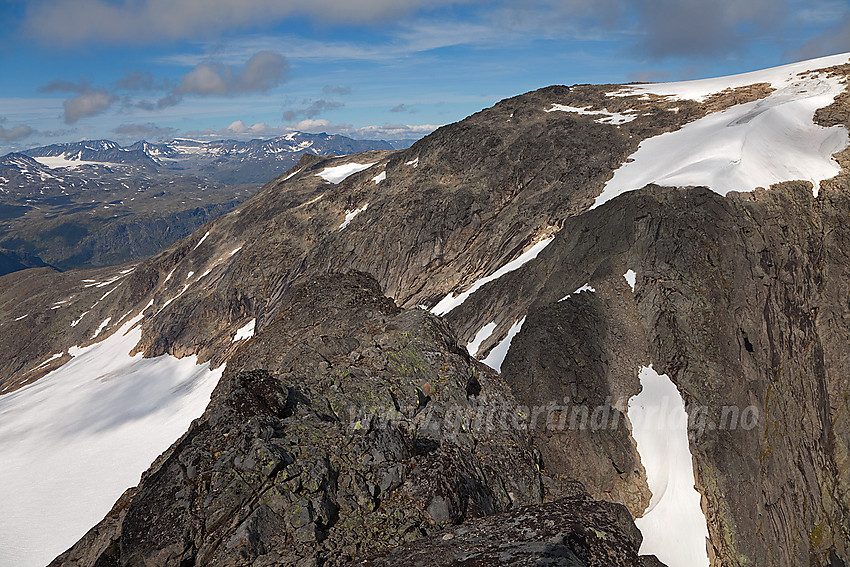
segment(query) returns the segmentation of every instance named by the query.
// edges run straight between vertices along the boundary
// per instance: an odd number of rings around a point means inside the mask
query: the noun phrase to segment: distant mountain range
[[[413,141],[358,140],[338,135],[293,132],[273,139],[200,141],[180,138],[156,144],[142,140],[125,147],[111,140],[91,140],[38,147],[0,157],[0,247],[17,258],[29,258],[26,262],[11,261],[0,264],[0,275],[28,266],[46,263],[61,269],[110,265],[148,256],[186,235],[206,221],[233,208],[265,183],[287,171],[305,154],[328,156],[408,147]]]
[[[109,140],[91,140],[32,148],[21,152],[52,168],[63,167],[78,167],[91,164],[128,165],[159,171],[190,172],[204,172],[217,179],[231,183],[264,183],[288,169],[297,162],[301,155],[308,152],[319,156],[342,155],[374,150],[391,150],[409,147],[415,140],[358,140],[339,135],[292,132],[283,136],[269,139],[203,141],[181,138],[159,143],[152,143],[142,140],[126,147]]]

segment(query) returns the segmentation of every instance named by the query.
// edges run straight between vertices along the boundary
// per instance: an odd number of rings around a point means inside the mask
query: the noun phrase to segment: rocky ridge
[[[724,197],[701,187],[646,187],[587,211],[609,177],[643,139],[672,130],[717,109],[766,96],[770,89],[760,85],[730,90],[703,102],[636,96],[607,96],[616,86],[549,87],[511,99],[438,131],[404,151],[329,159],[307,157],[236,210],[109,283],[114,292],[100,302],[101,316],[150,304],[138,350],[151,355],[194,355],[229,365],[218,394],[201,423],[231,401],[222,392],[237,378],[293,386],[311,378],[280,379],[293,373],[292,343],[310,333],[287,331],[287,318],[305,316],[290,307],[326,274],[366,271],[401,308],[395,317],[435,321],[416,305],[434,306],[449,292],[459,293],[544,239],[553,238],[534,260],[486,284],[445,315],[445,343],[470,342],[487,323],[496,326],[477,351],[481,359],[505,338],[509,328],[524,320],[501,367],[505,394],[527,409],[563,399],[620,413],[619,426],[605,431],[531,429],[527,438],[531,453],[516,470],[539,465],[543,500],[570,499],[572,481],[580,480],[592,499],[621,503],[636,518],[649,499],[645,476],[619,401],[638,393],[637,367],[650,364],[673,380],[694,415],[708,412],[689,445],[710,533],[709,554],[714,565],[842,565],[848,562],[848,476],[847,349],[850,331],[846,218],[850,185],[847,170],[822,184],[816,198],[809,183],[793,182]],[[41,270],[0,279],[5,335],[28,332],[12,311],[28,305],[14,294],[21,281],[37,282],[32,307],[79,292],[79,300],[40,316],[40,328],[30,331],[37,347],[21,348],[18,341],[0,338],[16,357],[2,369],[7,390],[37,378],[46,368],[21,379],[20,372],[79,338],[67,334],[67,325],[94,295],[76,288],[83,274],[60,275]],[[146,507],[157,487],[175,486],[177,456],[186,437],[156,463],[141,486],[63,560],[119,557],[125,506]],[[177,520],[156,523],[189,535],[163,557],[199,552],[207,535],[181,510]],[[721,408],[753,406],[760,417],[756,428],[717,429]],[[847,92],[815,116],[823,125],[847,124]],[[329,168],[353,163],[371,166],[334,184],[319,176]],[[556,104],[634,118],[620,124],[594,114],[546,112]],[[258,336],[241,346],[232,340],[236,329],[255,318]],[[332,560],[318,544],[296,557]],[[482,513],[504,512],[509,506],[497,497],[488,509],[475,499]],[[419,535],[434,533],[440,524],[426,513]],[[397,557],[414,557],[424,542],[399,549]],[[278,438],[245,431],[235,440]],[[454,401],[472,403],[460,382]],[[315,379],[333,375],[331,356]],[[255,559],[266,552],[256,543],[248,547]],[[623,276],[629,269],[637,274],[634,289]],[[100,282],[115,276],[102,270],[91,277]],[[347,356],[358,349],[331,342]],[[198,498],[192,495],[181,507],[191,510]],[[329,300],[317,295],[307,311]],[[471,520],[448,512],[450,522]],[[263,371],[269,374],[239,374],[238,369]],[[188,436],[203,434],[196,423]],[[515,504],[533,503],[524,495]]]
[[[495,372],[468,357],[442,321],[422,310],[401,310],[381,294],[376,282],[364,274],[329,275],[297,285],[289,292],[283,314],[234,354],[206,412],[181,439],[157,460],[138,486],[124,495],[107,518],[53,565],[143,564],[148,565],[343,565],[430,534],[442,527],[543,501],[544,489],[529,436],[515,429],[473,427],[473,415],[490,407],[511,409],[509,389]],[[578,565],[641,565],[635,550],[640,539],[626,510],[614,505],[591,505],[581,486],[567,486],[573,499],[549,506],[548,529],[570,540]],[[597,506],[599,515],[582,514],[581,521],[558,517],[557,508]],[[544,558],[550,552],[535,548],[519,553]]]

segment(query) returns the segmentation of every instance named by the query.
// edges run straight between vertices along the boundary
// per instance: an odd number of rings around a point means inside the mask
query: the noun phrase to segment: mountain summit
[[[119,267],[59,273],[48,268],[27,269],[0,278],[0,457],[12,466],[0,468],[0,530],[15,546],[0,543],[0,563],[72,565],[386,565],[474,564],[478,565],[850,565],[850,258],[849,54],[844,54],[733,77],[671,84],[553,86],[505,100],[398,151],[371,151],[340,158],[307,156],[242,204],[150,259]]]

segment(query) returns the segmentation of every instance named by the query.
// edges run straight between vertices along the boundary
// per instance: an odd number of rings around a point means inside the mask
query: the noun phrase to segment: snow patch
[[[501,371],[501,366],[508,352],[513,339],[521,329],[525,321],[526,317],[524,317],[520,320],[515,322],[508,331],[506,337],[493,348],[482,362],[488,366],[499,372]]]
[[[324,194],[320,194],[320,195],[306,202],[301,206],[306,205],[307,205],[315,203],[322,199],[324,196]]]
[[[572,296],[584,292],[588,292],[595,293],[596,289],[592,287],[588,284],[585,284],[570,294],[568,294],[562,298],[558,300],[559,303],[568,299]]]
[[[582,115],[599,115],[600,117],[594,122],[619,125],[630,122],[636,119],[638,115],[636,111],[629,111],[626,113],[621,113],[611,112],[605,109],[601,110],[589,110],[591,106],[583,107],[575,107],[567,105],[554,104],[549,108],[544,110],[548,112],[560,111],[574,113]]]
[[[329,167],[322,170],[317,176],[321,177],[327,181],[334,183],[339,183],[350,176],[356,173],[367,169],[375,164],[376,162],[366,164],[354,163],[349,163],[337,166]]]
[[[641,461],[645,469],[652,497],[643,517],[634,521],[643,535],[640,554],[654,554],[669,567],[707,567],[709,563],[706,548],[708,535],[706,520],[700,505],[701,495],[696,491],[692,459],[687,432],[688,418],[682,398],[677,388],[666,374],[659,375],[651,365],[640,369],[639,377],[643,390],[628,401],[628,416]]]
[[[52,169],[63,168],[75,169],[81,166],[88,165],[100,165],[119,166],[123,164],[104,162],[85,161],[80,159],[72,159],[63,155],[61,156],[51,156],[33,157],[33,159],[46,166]]]
[[[88,310],[84,312],[79,316],[79,317],[70,323],[71,328],[72,327],[76,327],[76,325],[80,323],[84,316],[90,312],[92,310]]]
[[[141,318],[141,314],[125,323],[120,330],[101,342],[86,347],[68,349],[74,359],[34,383],[0,397],[0,502],[0,530],[5,545],[0,545],[0,566],[41,567],[72,545],[107,514],[124,490],[139,483],[140,474],[189,427],[192,420],[202,414],[224,369],[209,370],[209,364],[197,365],[195,356],[177,359],[168,355],[145,359],[142,354],[128,355],[141,338],[141,329],[132,327]]]
[[[302,169],[299,169],[295,171],[286,176],[282,181],[286,181],[291,178],[293,177],[302,171]]]
[[[108,317],[102,322],[100,324],[93,334],[90,338],[91,339],[95,339],[102,332],[104,328],[106,328],[111,320],[111,317]]]
[[[844,64],[850,60],[850,54],[844,53],[790,64],[773,68],[735,75],[689,81],[632,85],[624,86],[616,91],[605,93],[609,96],[622,97],[640,94],[645,95],[651,94],[668,97],[677,100],[693,100],[701,102],[713,95],[728,89],[733,89],[760,83],[768,83],[775,89],[782,88],[798,79],[800,73]]]
[[[623,274],[624,279],[627,281],[633,292],[635,291],[636,279],[636,274],[637,273],[630,269]]]
[[[387,175],[385,170],[372,178],[372,181],[376,184],[378,184],[383,181],[387,179]]]
[[[204,236],[200,239],[193,249],[193,251],[198,249],[202,243],[206,240],[210,233],[210,231],[207,231]]]
[[[472,340],[466,346],[468,352],[471,356],[475,357],[482,343],[490,337],[495,330],[497,326],[494,321],[483,326],[476,334]]]
[[[419,163],[419,159],[417,156],[415,159],[405,162],[405,165],[410,165],[414,167],[414,168],[418,167]]]
[[[31,370],[30,372],[37,370],[45,366],[51,362],[63,356],[64,352],[59,352],[61,353],[56,353],[52,355],[46,360]],[[2,415],[2,412],[0,412],[0,415]]]
[[[467,298],[483,286],[488,283],[497,279],[510,272],[517,270],[526,263],[536,258],[543,249],[554,240],[554,236],[536,243],[528,250],[515,259],[509,262],[490,275],[480,279],[473,283],[471,287],[457,296],[450,292],[439,302],[430,311],[439,316],[444,315],[463,303]]]
[[[231,342],[234,343],[241,340],[245,340],[249,339],[254,336],[255,331],[256,319],[252,319],[246,324],[237,330]]]
[[[103,300],[107,297],[118,288],[122,284],[119,284],[113,288],[105,293],[99,298],[98,303]]]
[[[345,229],[356,216],[368,208],[368,202],[361,207],[357,209],[353,210],[346,210],[345,216],[345,220],[339,226],[337,230],[338,231]]]

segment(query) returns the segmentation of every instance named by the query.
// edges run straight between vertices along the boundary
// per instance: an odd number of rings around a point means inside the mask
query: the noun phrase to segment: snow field
[[[209,364],[197,365],[195,356],[179,359],[166,355],[149,359],[128,354],[141,338],[141,329],[133,326],[141,319],[140,315],[128,321],[106,340],[86,347],[68,349],[73,359],[37,382],[0,397],[0,498],[0,566],[42,567],[73,544],[104,517],[126,489],[137,484],[141,473],[167,448],[186,431],[192,420],[202,414],[224,369],[209,370]]]

